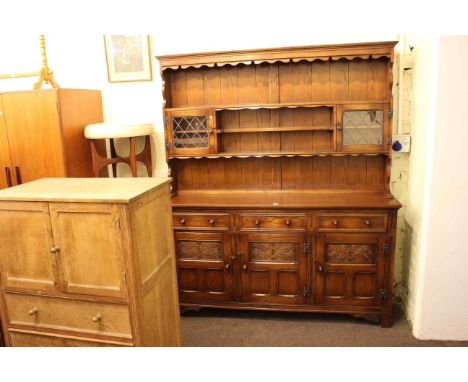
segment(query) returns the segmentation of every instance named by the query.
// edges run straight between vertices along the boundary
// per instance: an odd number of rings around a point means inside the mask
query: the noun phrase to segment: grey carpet
[[[410,346],[414,347],[425,346],[468,346],[468,341],[424,341],[416,339],[412,334],[410,325],[399,307],[395,305],[394,314],[394,324],[392,328],[382,329],[379,324],[375,324],[343,314],[322,314],[282,312],[247,311],[207,309],[182,313],[182,346],[203,346],[207,347],[224,346],[310,346],[366,346],[383,347]]]

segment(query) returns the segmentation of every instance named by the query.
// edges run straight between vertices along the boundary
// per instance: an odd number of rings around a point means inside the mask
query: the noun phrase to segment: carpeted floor
[[[277,312],[247,311],[204,309],[182,313],[182,346],[252,346],[363,346],[410,346],[414,347],[427,346],[468,346],[468,341],[422,341],[413,337],[410,325],[398,305],[394,309],[394,324],[392,328],[383,329],[377,324],[370,323],[362,319],[354,318],[348,315],[334,314],[320,314]]]

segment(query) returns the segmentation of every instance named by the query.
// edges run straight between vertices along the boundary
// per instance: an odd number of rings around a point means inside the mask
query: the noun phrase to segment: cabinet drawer
[[[387,229],[387,214],[358,213],[351,213],[347,214],[318,214],[318,231],[356,231],[379,232],[385,232]]]
[[[230,225],[230,214],[215,214],[183,213],[173,213],[173,224],[174,228],[181,228],[185,229],[189,228],[202,229],[228,229]]]
[[[128,306],[120,304],[114,304],[40,296],[6,293],[5,298],[10,325],[24,325],[43,328],[65,330],[70,330],[75,332],[84,333],[100,334],[125,338],[132,338],[132,334]]]
[[[261,229],[278,230],[305,230],[306,223],[305,215],[241,215],[241,226],[241,230]]]
[[[131,343],[103,341],[92,339],[87,339],[68,336],[56,335],[48,333],[39,333],[18,331],[14,330],[9,332],[11,346],[18,347],[103,347],[126,346],[132,346]]]

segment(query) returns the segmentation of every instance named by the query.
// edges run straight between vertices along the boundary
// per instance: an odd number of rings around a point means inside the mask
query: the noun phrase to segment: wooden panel
[[[23,325],[40,328],[66,330],[82,333],[88,333],[127,338],[132,338],[132,332],[130,323],[129,310],[127,306],[122,304],[111,304],[100,302],[96,302],[39,296],[5,293],[5,299],[10,325]]]
[[[319,61],[314,61],[312,64],[312,80],[311,84],[312,88],[312,101],[326,101],[330,99],[330,77],[329,62]]]
[[[368,60],[368,100],[385,100],[387,97],[387,78],[388,58],[381,58],[379,59]]]
[[[5,288],[21,288],[45,290],[52,290],[56,288],[58,282],[58,278],[55,257],[50,251],[54,244],[50,222],[48,204],[39,202],[0,202],[0,259],[3,270],[2,275],[2,283]]]
[[[278,71],[279,77],[279,99],[281,103],[289,103],[294,102],[293,76],[292,70],[293,66],[292,64],[279,64]]]
[[[204,89],[205,105],[215,105],[221,103],[221,84],[219,72],[219,68],[209,68],[211,69],[204,68],[203,70],[202,68]]]
[[[346,186],[348,183],[348,157],[346,156],[344,157],[334,157],[330,158],[330,177],[331,187],[338,186],[336,187],[342,186]]]
[[[172,107],[187,107],[188,105],[187,95],[186,78],[186,71],[175,71],[171,73],[171,77],[170,81],[172,102]]]
[[[225,105],[239,104],[238,91],[238,78],[237,67],[225,66],[221,68],[220,67],[219,71],[221,90],[221,104]]]
[[[349,99],[348,88],[349,84],[348,61],[344,60],[335,61],[330,64],[330,99],[338,101],[345,101]]]
[[[255,67],[250,65],[241,65],[237,67],[238,75],[238,100],[239,104],[253,104],[257,102],[256,89],[255,71]]]
[[[349,90],[348,99],[351,101],[363,101],[368,99],[368,63],[366,60],[356,59],[349,62],[349,83],[348,92]]]
[[[65,159],[68,177],[93,177],[92,161],[89,144],[87,140],[84,136],[84,128],[89,124],[102,122],[103,120],[101,97],[100,91],[68,89],[60,89],[58,93],[60,101],[60,116],[62,128]],[[105,141],[96,142],[98,149],[102,156],[105,156]],[[101,175],[107,175],[106,170]]]
[[[45,177],[63,177],[67,175],[64,160],[64,151],[57,102],[57,91],[52,90],[6,93],[2,95],[4,116],[7,128],[12,165],[18,168],[23,183]]]
[[[261,103],[270,103],[270,66],[267,64],[262,64],[255,67],[256,92],[257,99],[256,102]]]
[[[253,189],[259,189],[259,158],[246,158],[241,161],[242,181],[242,188]]]
[[[310,102],[312,99],[312,91],[313,85],[311,86],[312,73],[311,72],[311,64],[306,62],[302,62],[295,64],[292,68],[292,76],[293,94],[294,102]]]
[[[50,203],[49,206],[52,226],[55,243],[60,249],[59,254],[59,262],[63,272],[61,276],[65,290],[69,293],[78,293],[121,297],[126,296],[127,292],[124,277],[123,255],[121,225],[119,210],[116,205],[102,204],[62,203]]]
[[[185,72],[186,88],[187,100],[187,104],[191,106],[203,106],[205,103],[204,91],[203,74],[200,70],[192,69],[186,69]]]
[[[130,343],[111,341],[104,341],[85,339],[77,337],[66,336],[60,335],[46,334],[39,332],[11,331],[9,332],[10,340],[10,345],[16,347],[104,347],[127,346],[131,346]]]
[[[13,185],[12,170],[13,172],[10,155],[10,151],[7,132],[5,121],[3,107],[2,98],[0,95],[0,189],[2,189]]]

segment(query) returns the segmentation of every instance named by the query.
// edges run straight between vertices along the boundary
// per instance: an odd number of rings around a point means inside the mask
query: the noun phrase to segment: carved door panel
[[[104,296],[125,297],[127,293],[124,272],[124,261],[122,235],[120,228],[120,213],[117,205],[81,203],[50,203],[49,208],[56,250],[56,255],[59,266],[60,276],[64,291],[68,293],[87,294]]]
[[[301,304],[305,302],[304,291],[306,284],[306,256],[304,251],[305,235],[301,234],[272,234],[251,233],[240,235],[241,268],[242,274],[243,300],[247,302],[260,302],[284,304]]]
[[[206,303],[233,300],[233,260],[231,257],[231,252],[226,233],[196,232],[175,232],[175,241],[178,270],[178,274],[179,294],[181,302],[191,302]]]
[[[327,305],[348,305],[371,306],[380,305],[381,301],[379,294],[381,288],[384,288],[385,259],[384,250],[385,234],[339,234],[331,233],[329,234],[319,234],[317,242],[317,255],[315,266],[317,303]]]
[[[58,287],[57,266],[55,256],[51,250],[54,246],[50,220],[48,204],[44,202],[0,202],[0,266],[2,270],[2,283],[5,288],[44,290],[53,290]]]

